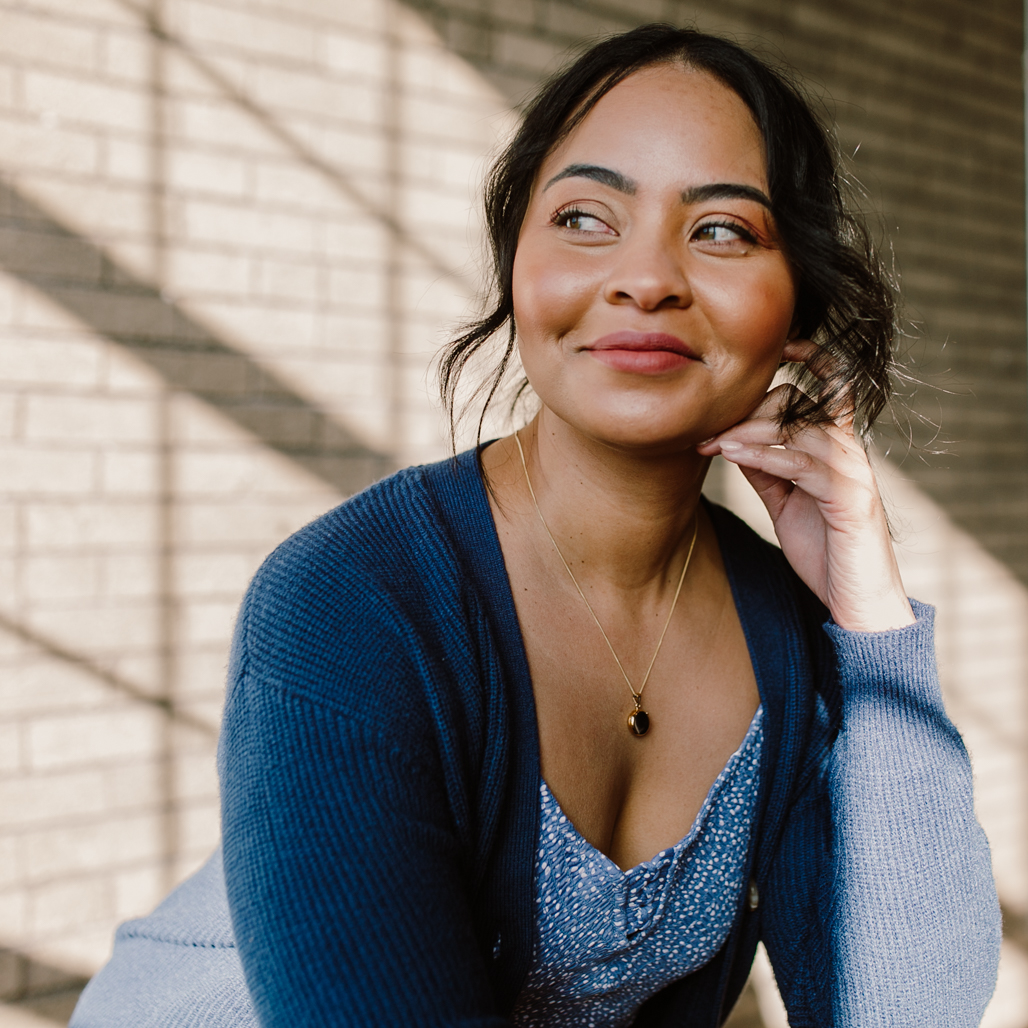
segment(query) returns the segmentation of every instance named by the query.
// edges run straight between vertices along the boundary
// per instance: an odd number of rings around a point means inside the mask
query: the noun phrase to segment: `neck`
[[[582,436],[545,409],[520,435],[529,474],[544,520],[576,576],[630,591],[656,586],[661,592],[674,578],[689,542],[709,459],[699,456],[693,448],[657,453],[642,453]],[[490,479],[518,515],[535,514],[515,444],[510,442],[494,456]]]

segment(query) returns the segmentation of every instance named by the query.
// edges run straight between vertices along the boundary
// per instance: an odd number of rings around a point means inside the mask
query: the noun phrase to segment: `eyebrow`
[[[635,181],[613,170],[599,166],[584,164],[571,164],[548,181],[544,187],[544,191],[557,182],[570,177],[581,177],[591,179],[628,195],[634,195],[637,188]]]
[[[768,196],[761,190],[748,185],[733,183],[714,183],[695,187],[685,190],[681,195],[682,202],[687,205],[720,199],[744,199],[753,201],[771,210],[771,202]]]

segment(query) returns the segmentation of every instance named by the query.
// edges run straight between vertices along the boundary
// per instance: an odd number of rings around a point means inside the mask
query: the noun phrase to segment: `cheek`
[[[587,292],[581,271],[568,261],[538,253],[530,246],[519,246],[513,268],[512,283],[514,314],[519,336],[523,343],[557,339],[571,331],[588,305]]]
[[[719,334],[727,345],[732,356],[738,359],[760,360],[764,358],[777,362],[792,325],[795,306],[795,287],[787,268],[771,274],[758,274],[730,284],[718,283],[712,288],[708,308]]]

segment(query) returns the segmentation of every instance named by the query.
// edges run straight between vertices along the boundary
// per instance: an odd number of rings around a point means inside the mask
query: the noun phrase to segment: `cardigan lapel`
[[[788,565],[780,550],[764,541],[729,511],[711,505],[710,509],[740,621],[746,639],[765,714],[761,775],[761,798],[758,807],[760,821],[755,830],[757,873],[763,875],[773,855],[800,775],[812,708],[814,660],[806,627],[809,623],[801,608],[801,599],[810,593]]]
[[[463,578],[488,624],[488,640],[481,641],[483,688],[490,690],[490,731],[494,738],[487,738],[481,780],[469,791],[478,797],[479,836],[475,862],[475,919],[500,1010],[510,1011],[529,972],[535,939],[534,875],[540,813],[539,798],[540,765],[536,711],[526,653],[503,556],[475,450],[422,470],[457,553]],[[498,661],[488,658],[493,648]]]
[[[808,636],[809,615],[805,618],[801,606],[810,606],[811,595],[789,566],[781,551],[757,536],[735,516],[722,508],[710,507],[727,574],[746,641],[765,714],[760,791],[752,838],[749,875],[760,893],[766,893],[765,885],[802,769],[812,710],[814,657]],[[719,999],[712,1025],[720,1024],[744,987],[759,937],[759,913],[753,917],[744,896],[732,935],[726,944],[718,991]]]

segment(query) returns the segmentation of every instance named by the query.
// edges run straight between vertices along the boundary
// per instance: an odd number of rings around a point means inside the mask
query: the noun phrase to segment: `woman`
[[[495,309],[450,347],[442,371],[451,402],[458,373],[485,340],[506,327],[511,345],[491,387],[494,393],[515,342],[540,410],[522,431],[446,463],[399,473],[326,515],[284,544],[255,576],[238,620],[220,754],[224,812],[224,871],[217,857],[150,917],[121,928],[114,959],[86,993],[73,1025],[719,1025],[743,987],[758,940],[765,941],[793,1025],[977,1025],[994,984],[1000,929],[986,843],[974,816],[967,754],[942,708],[934,669],[930,609],[905,598],[872,472],[853,425],[869,428],[887,396],[892,304],[867,243],[843,209],[830,144],[806,105],[778,75],[732,43],[693,32],[652,25],[596,46],[543,90],[493,174],[487,203],[499,284]],[[706,470],[717,453],[741,467],[773,517],[781,553],[699,495]],[[769,387],[782,362],[805,365],[807,388]]]

